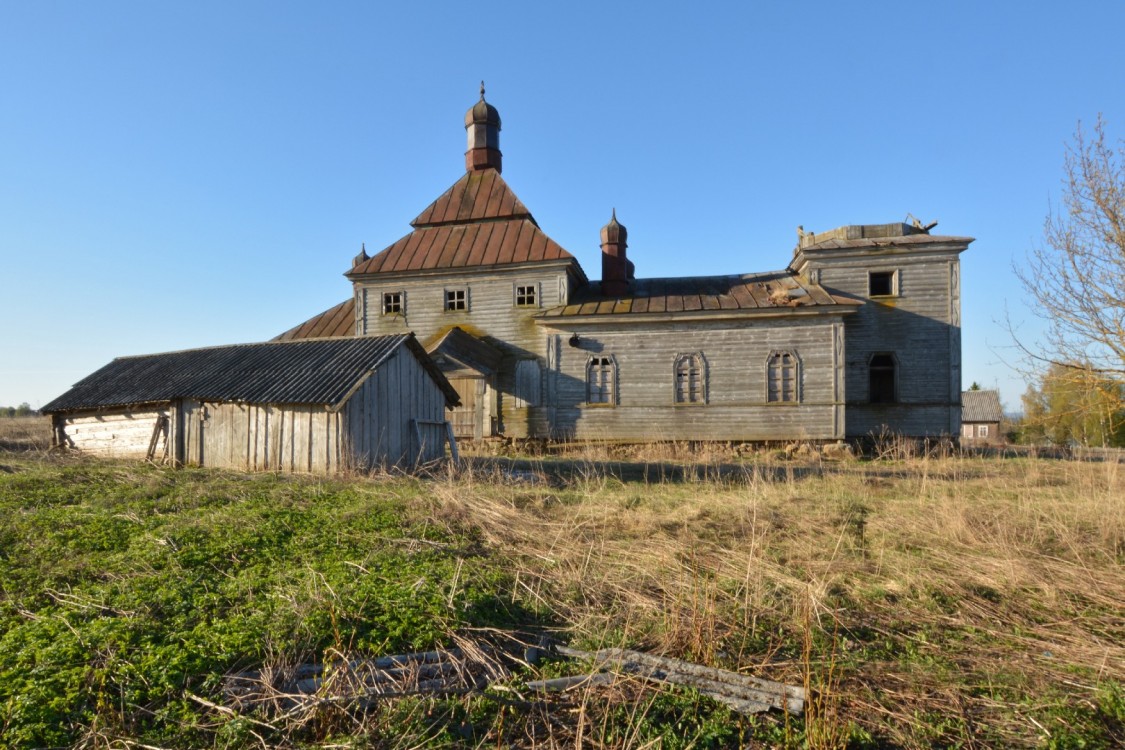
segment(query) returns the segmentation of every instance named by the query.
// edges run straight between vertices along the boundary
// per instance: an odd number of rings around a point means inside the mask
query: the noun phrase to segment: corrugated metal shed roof
[[[570,304],[545,311],[538,317],[545,319],[590,315],[615,315],[768,310],[818,307],[848,310],[863,303],[857,300],[831,295],[820,286],[783,272],[760,274],[636,280],[629,294],[619,297],[607,297],[601,294],[600,283],[591,284],[572,298]]]
[[[574,261],[574,257],[541,231],[531,215],[493,168],[479,172],[469,172],[417,217],[412,223],[415,230],[366,260],[361,260],[346,274],[351,277],[369,274],[486,266],[559,260]]]
[[[167,401],[183,398],[250,403],[338,405],[369,371],[376,369],[401,346],[407,345],[442,389],[450,406],[458,403],[457,394],[411,333],[388,336],[326,339],[236,345],[118,358],[77,383],[71,390],[41,408],[44,413]]]
[[[343,302],[321,313],[277,336],[271,341],[288,341],[312,338],[349,337],[355,335],[355,298],[349,298]]]
[[[966,391],[962,393],[962,422],[999,422],[1002,417],[1002,409],[998,391],[994,390],[979,390],[975,391]]]

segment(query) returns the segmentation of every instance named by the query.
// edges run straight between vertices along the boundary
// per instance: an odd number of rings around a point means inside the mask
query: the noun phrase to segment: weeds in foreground
[[[49,459],[7,454],[0,480],[0,745],[173,746],[310,746],[720,747],[761,745],[789,747],[1110,747],[1123,741],[1125,512],[1119,464],[934,457],[807,467],[761,459],[700,479],[708,471],[671,473],[665,481],[623,481],[600,460],[585,460],[574,473],[537,458],[514,472],[505,462],[422,480],[404,477],[337,481]],[[816,697],[807,717],[739,717],[695,693],[626,682],[539,702],[517,694],[518,683],[487,695],[400,700],[362,713],[330,706],[301,726],[279,727],[266,715],[232,716],[192,701],[188,693],[215,701],[224,671],[448,644],[466,628],[546,631],[582,647],[628,646],[810,687]]]

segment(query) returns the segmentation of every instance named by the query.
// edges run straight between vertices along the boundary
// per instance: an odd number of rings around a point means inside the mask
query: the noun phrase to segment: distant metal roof
[[[272,339],[272,341],[287,341],[312,338],[343,337],[355,336],[355,298],[349,298],[343,302],[317,315]]]
[[[784,272],[756,274],[636,280],[628,295],[604,296],[597,282],[577,292],[568,305],[545,310],[538,318],[547,321],[554,318],[593,315],[620,315],[723,312],[736,311],[745,312],[808,308],[834,309],[846,313],[862,303],[858,300],[831,295],[822,287]]]
[[[408,346],[446,395],[447,405],[456,405],[459,400],[454,390],[411,333],[387,336],[325,339],[233,345],[139,356],[119,357],[79,382],[70,390],[41,408],[45,413],[168,401],[181,398],[248,403],[338,405],[370,371],[376,369],[401,346]]]
[[[1002,417],[1002,410],[998,391],[994,390],[977,390],[962,392],[962,422],[999,422]]]

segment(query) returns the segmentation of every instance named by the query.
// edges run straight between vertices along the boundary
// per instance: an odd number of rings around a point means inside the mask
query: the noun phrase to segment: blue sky
[[[0,2],[0,404],[44,403],[114,356],[267,339],[350,295],[343,273],[363,242],[374,253],[408,232],[408,221],[463,173],[463,112],[475,101],[481,78],[501,114],[505,177],[547,233],[598,275],[598,232],[613,207],[629,230],[630,256],[642,277],[774,270],[788,263],[799,223],[812,232],[847,224],[893,222],[913,214],[945,233],[978,238],[963,256],[964,381],[999,387],[1007,407],[1016,409],[1025,383],[1004,361],[1014,359],[1002,321],[1006,308],[1031,339],[1039,330],[1011,270],[1040,239],[1051,200],[1058,201],[1064,150],[1079,120],[1091,124],[1101,112],[1114,139],[1125,133],[1125,2],[757,3],[534,3]]]

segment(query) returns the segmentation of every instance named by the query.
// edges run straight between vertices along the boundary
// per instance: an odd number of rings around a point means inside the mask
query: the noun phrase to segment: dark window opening
[[[896,402],[895,391],[895,375],[896,365],[893,357],[888,354],[880,354],[872,357],[869,366],[869,402],[874,403],[892,403]]]
[[[516,286],[516,306],[537,306],[536,287],[533,285],[529,286]]]
[[[869,296],[891,296],[895,294],[894,287],[894,283],[895,271],[869,272]]]
[[[447,290],[445,293],[445,311],[463,311],[467,310],[467,297],[466,290],[459,289],[457,290]]]
[[[390,292],[383,295],[383,314],[399,314],[403,312],[402,292]]]

